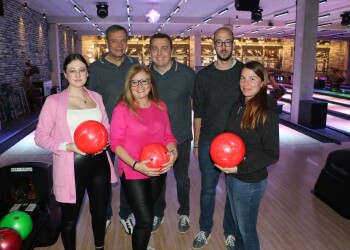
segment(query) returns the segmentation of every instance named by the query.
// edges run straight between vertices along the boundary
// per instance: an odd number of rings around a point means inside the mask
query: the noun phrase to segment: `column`
[[[295,45],[294,51],[293,76],[293,91],[291,109],[291,121],[298,124],[299,108],[299,104],[300,100],[312,100],[312,98],[314,87],[314,80],[316,56],[317,31],[318,25],[319,0],[298,0],[297,3],[296,26]]]

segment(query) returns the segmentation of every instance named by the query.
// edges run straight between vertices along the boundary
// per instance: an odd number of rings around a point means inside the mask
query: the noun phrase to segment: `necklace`
[[[72,97],[77,98],[81,100],[85,103],[87,103],[87,101],[85,97],[85,91],[83,95],[84,97],[77,96],[73,95],[69,95],[69,97]]]

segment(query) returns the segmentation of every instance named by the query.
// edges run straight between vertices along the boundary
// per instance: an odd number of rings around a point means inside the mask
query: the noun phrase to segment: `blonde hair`
[[[141,72],[145,72],[148,76],[150,80],[149,82],[151,90],[150,91],[148,95],[148,98],[155,104],[160,108],[163,109],[160,105],[160,101],[154,77],[151,71],[148,67],[141,65],[132,65],[134,66],[130,67],[126,74],[125,85],[125,89],[123,94],[118,98],[117,103],[121,103],[121,102],[125,104],[133,114],[137,116],[136,106],[135,99],[131,91],[131,86],[130,82],[135,75]]]

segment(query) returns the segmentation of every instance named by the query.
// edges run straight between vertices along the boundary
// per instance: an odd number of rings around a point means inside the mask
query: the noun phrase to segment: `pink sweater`
[[[167,112],[165,103],[161,102],[162,107],[164,107],[164,111],[152,103],[150,107],[145,109],[139,108],[137,109],[138,117],[131,113],[129,109],[125,104],[121,103],[117,105],[112,114],[111,124],[110,143],[111,150],[114,152],[118,146],[122,146],[135,161],[139,161],[139,154],[144,146],[151,143],[159,143],[165,146],[172,142],[177,142],[171,131],[169,117]],[[118,157],[117,164],[120,177],[125,172],[125,179],[141,179],[150,178],[135,170],[131,170],[133,169]]]

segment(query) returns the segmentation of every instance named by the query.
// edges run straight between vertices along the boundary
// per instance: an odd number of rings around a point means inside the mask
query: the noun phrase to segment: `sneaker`
[[[189,229],[190,225],[189,227],[189,220],[188,216],[184,215],[181,215],[179,219],[178,225],[178,229],[180,233],[186,233]]]
[[[160,226],[162,222],[163,224],[164,218],[165,217],[162,217],[154,216],[152,231],[152,233],[156,233],[154,232],[158,231],[158,230]]]
[[[202,249],[207,243],[208,245],[208,240],[209,240],[211,236],[210,233],[207,233],[203,231],[200,231],[196,236],[195,241],[194,239],[192,248],[195,249]]]
[[[235,237],[232,235],[227,235],[229,236],[225,237],[225,240],[226,250],[234,250],[235,242]]]
[[[127,219],[120,219],[120,222],[122,226],[123,226],[126,233],[130,235],[132,235],[133,231],[133,227],[134,227],[132,220],[132,215],[130,214]]]
[[[112,220],[108,219],[106,221],[105,231],[107,231],[107,230],[110,226],[111,225],[111,221]]]

